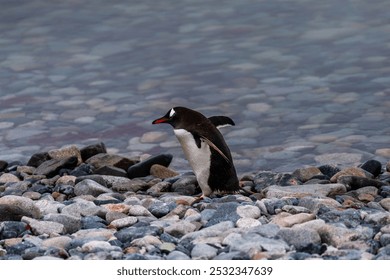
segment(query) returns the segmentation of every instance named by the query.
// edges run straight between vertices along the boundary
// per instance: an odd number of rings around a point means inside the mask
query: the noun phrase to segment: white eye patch
[[[170,110],[169,117],[171,118],[176,114],[175,110],[173,108]]]

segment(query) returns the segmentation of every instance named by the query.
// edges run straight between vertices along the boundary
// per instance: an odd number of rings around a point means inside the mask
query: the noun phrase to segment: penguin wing
[[[212,123],[215,127],[219,129],[219,128],[227,126],[233,126],[235,125],[234,121],[230,118],[225,116],[213,116],[208,118]]]
[[[200,138],[204,141],[213,149],[221,155],[230,166],[231,166],[232,163],[231,162],[227,156],[211,141],[207,138],[203,136],[200,136]]]

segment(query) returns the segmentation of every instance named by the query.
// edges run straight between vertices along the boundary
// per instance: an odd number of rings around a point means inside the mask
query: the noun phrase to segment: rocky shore
[[[102,142],[80,148],[75,145],[34,154],[27,163],[0,161],[0,260],[61,259],[85,260],[96,259],[151,259],[155,260],[206,259],[390,259],[390,162],[384,163],[374,160],[363,162],[358,166],[305,166],[290,173],[278,173],[270,171],[257,171],[240,175],[240,182],[243,190],[236,194],[216,194],[199,202],[194,201],[201,191],[192,172],[179,173],[169,168],[172,158],[170,154],[131,158],[109,153]]]

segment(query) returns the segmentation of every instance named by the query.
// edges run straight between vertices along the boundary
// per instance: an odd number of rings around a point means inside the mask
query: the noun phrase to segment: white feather
[[[174,129],[174,132],[182,147],[184,153],[186,157],[194,172],[200,187],[202,190],[204,196],[207,196],[212,193],[212,191],[208,184],[208,180],[210,175],[210,160],[211,154],[210,147],[202,139],[200,149],[196,144],[193,135],[187,131],[183,129]]]

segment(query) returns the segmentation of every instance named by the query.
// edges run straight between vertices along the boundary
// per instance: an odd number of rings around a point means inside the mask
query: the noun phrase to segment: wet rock
[[[169,154],[160,154],[160,155],[149,157],[149,158],[134,165],[127,169],[128,177],[132,179],[132,178],[143,177],[150,175],[150,170],[153,165],[156,164],[168,167],[172,160],[173,155]]]
[[[120,168],[115,167],[111,166],[102,166],[94,171],[95,174],[104,175],[114,176],[125,177],[127,178],[127,174],[126,171]]]

